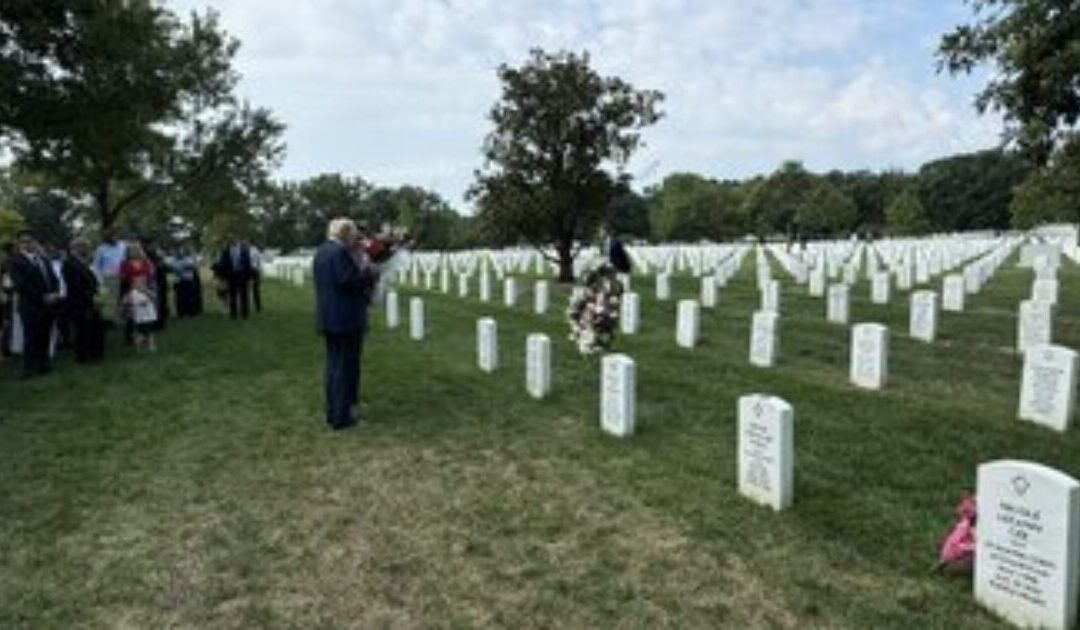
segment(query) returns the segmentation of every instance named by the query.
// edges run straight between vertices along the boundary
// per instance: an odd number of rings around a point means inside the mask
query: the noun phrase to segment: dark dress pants
[[[326,344],[325,381],[326,413],[326,422],[332,426],[343,426],[355,422],[350,407],[358,401],[360,374],[360,350],[362,343],[362,334],[327,334],[325,338]]]
[[[238,315],[244,319],[247,319],[249,315],[249,280],[246,278],[234,278],[228,280],[230,318],[237,319]]]
[[[50,368],[49,349],[51,337],[53,318],[46,312],[25,312],[20,314],[24,331],[23,364],[23,377],[28,377],[47,372]]]
[[[72,318],[74,337],[74,348],[76,361],[80,363],[93,362],[102,359],[104,354],[104,326],[100,315],[94,306],[76,309],[72,314]]]

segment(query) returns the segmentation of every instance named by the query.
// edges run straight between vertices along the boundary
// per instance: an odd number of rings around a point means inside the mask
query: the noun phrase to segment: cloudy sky
[[[771,171],[783,159],[800,159],[812,170],[901,167],[910,169],[931,158],[994,145],[1001,121],[977,115],[971,105],[980,78],[958,79],[936,73],[933,53],[940,35],[970,15],[960,0],[166,0],[175,11],[216,8],[226,28],[244,42],[238,56],[242,94],[256,104],[270,107],[287,125],[288,157],[277,175],[297,179],[325,172],[353,173],[381,185],[412,183],[435,189],[463,209],[463,194],[481,161],[479,147],[490,125],[484,117],[500,93],[494,71],[500,63],[521,64],[530,48],[588,50],[600,72],[620,75],[635,85],[664,91],[666,118],[646,133],[647,145],[629,166],[641,185],[656,182],[669,172],[689,170],[724,179]]]

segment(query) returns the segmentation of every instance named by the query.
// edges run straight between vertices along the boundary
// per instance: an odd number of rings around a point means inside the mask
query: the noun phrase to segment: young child
[[[141,349],[146,349],[152,352],[156,351],[153,329],[157,319],[157,311],[154,297],[148,288],[146,277],[138,277],[133,280],[131,288],[124,298],[124,304],[130,317],[134,323],[136,348]]]

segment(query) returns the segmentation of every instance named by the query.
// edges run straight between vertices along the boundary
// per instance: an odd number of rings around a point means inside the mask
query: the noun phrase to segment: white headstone
[[[964,276],[956,274],[945,276],[943,284],[942,309],[951,312],[963,312],[965,303],[965,289]]]
[[[481,370],[490,373],[497,369],[498,361],[497,323],[493,318],[484,317],[477,320],[477,353],[478,365]]]
[[[752,365],[760,367],[772,367],[775,363],[779,350],[778,330],[779,326],[779,317],[776,313],[769,311],[758,311],[753,314],[749,360]]]
[[[850,289],[846,284],[839,283],[830,285],[828,290],[827,305],[827,322],[846,325],[849,321],[850,313],[849,303]]]
[[[410,337],[414,340],[422,340],[425,335],[424,306],[423,300],[417,296],[410,299]]]
[[[878,390],[884,387],[887,377],[887,366],[889,331],[886,326],[874,323],[866,323],[853,326],[851,337],[850,378],[852,383],[861,388]]]
[[[535,282],[534,295],[534,310],[535,314],[540,315],[546,314],[549,307],[550,298],[549,283],[545,280],[539,280]]]
[[[629,357],[622,354],[606,355],[602,360],[601,391],[601,426],[604,431],[619,437],[626,437],[633,434],[635,423],[635,398],[636,394],[635,373],[635,362]]]
[[[872,302],[875,304],[888,304],[890,300],[891,287],[890,276],[887,272],[877,272],[873,275],[872,282]],[[910,288],[910,281],[907,286]]]
[[[1080,483],[1059,471],[1033,462],[1002,460],[979,465],[977,476],[977,527],[974,590],[976,601],[1018,627],[1069,630],[1076,624],[1080,578]]]
[[[695,347],[698,339],[700,328],[700,308],[698,302],[694,300],[681,300],[678,304],[676,340],[678,345],[685,348],[691,348]]]
[[[938,300],[935,291],[923,290],[913,292],[910,297],[909,334],[912,338],[931,343],[935,340],[938,320]]]
[[[1032,285],[1031,298],[1033,300],[1055,304],[1058,302],[1059,284],[1058,280],[1054,279],[1036,279]]]
[[[508,307],[515,307],[517,300],[517,288],[516,279],[507,277],[504,281],[503,293],[504,301],[504,305]]]
[[[739,493],[756,502],[778,511],[788,508],[793,500],[794,439],[793,408],[781,398],[758,394],[752,394],[740,397],[738,404],[738,449],[737,456]]]
[[[716,285],[716,280],[714,276],[703,276],[700,281],[701,285],[700,292],[700,300],[702,308],[715,308],[717,304],[717,299],[718,293]]]
[[[450,282],[449,269],[444,265],[440,271],[440,291],[445,294],[448,294],[450,291]]]
[[[1026,300],[1020,303],[1017,326],[1017,351],[1023,353],[1030,347],[1052,343],[1052,337],[1055,307],[1053,303],[1030,300]]]
[[[459,298],[464,298],[468,297],[469,289],[469,278],[467,274],[462,273],[458,275],[458,292]]]
[[[779,313],[781,308],[780,285],[779,281],[775,280],[767,280],[762,287],[761,292],[761,299],[760,310],[769,311]]]
[[[490,302],[492,290],[491,283],[491,278],[485,267],[485,269],[481,271],[479,278],[479,297],[482,302]]]
[[[671,295],[671,290],[670,275],[666,273],[659,273],[656,277],[656,296],[658,300],[666,301],[670,299]]]
[[[620,320],[621,332],[628,335],[637,334],[640,324],[640,299],[638,294],[630,292],[622,295],[622,301],[620,307]]]
[[[547,396],[551,390],[551,340],[546,334],[534,333],[527,336],[526,377],[526,389],[533,398],[541,399]]]
[[[1052,345],[1031,346],[1025,353],[1020,395],[1019,418],[1049,427],[1059,431],[1068,430],[1075,412],[1077,379],[1078,355],[1076,351],[1065,347]]]
[[[632,290],[632,278],[631,274],[627,273],[620,273],[616,276],[618,280],[622,286],[623,292],[628,292]]]
[[[391,290],[385,295],[386,323],[388,328],[393,329],[398,327],[400,323],[399,298],[396,291]]]
[[[821,297],[825,295],[825,280],[826,282],[825,270],[823,266],[820,266],[811,271],[809,279],[809,295],[816,297]]]

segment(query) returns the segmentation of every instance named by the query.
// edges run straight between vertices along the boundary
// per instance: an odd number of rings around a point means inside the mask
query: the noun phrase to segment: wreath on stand
[[[586,273],[572,295],[567,312],[567,316],[570,327],[569,339],[574,342],[583,356],[592,356],[610,350],[619,322],[623,287],[617,276],[617,271],[610,264],[604,264]]]

